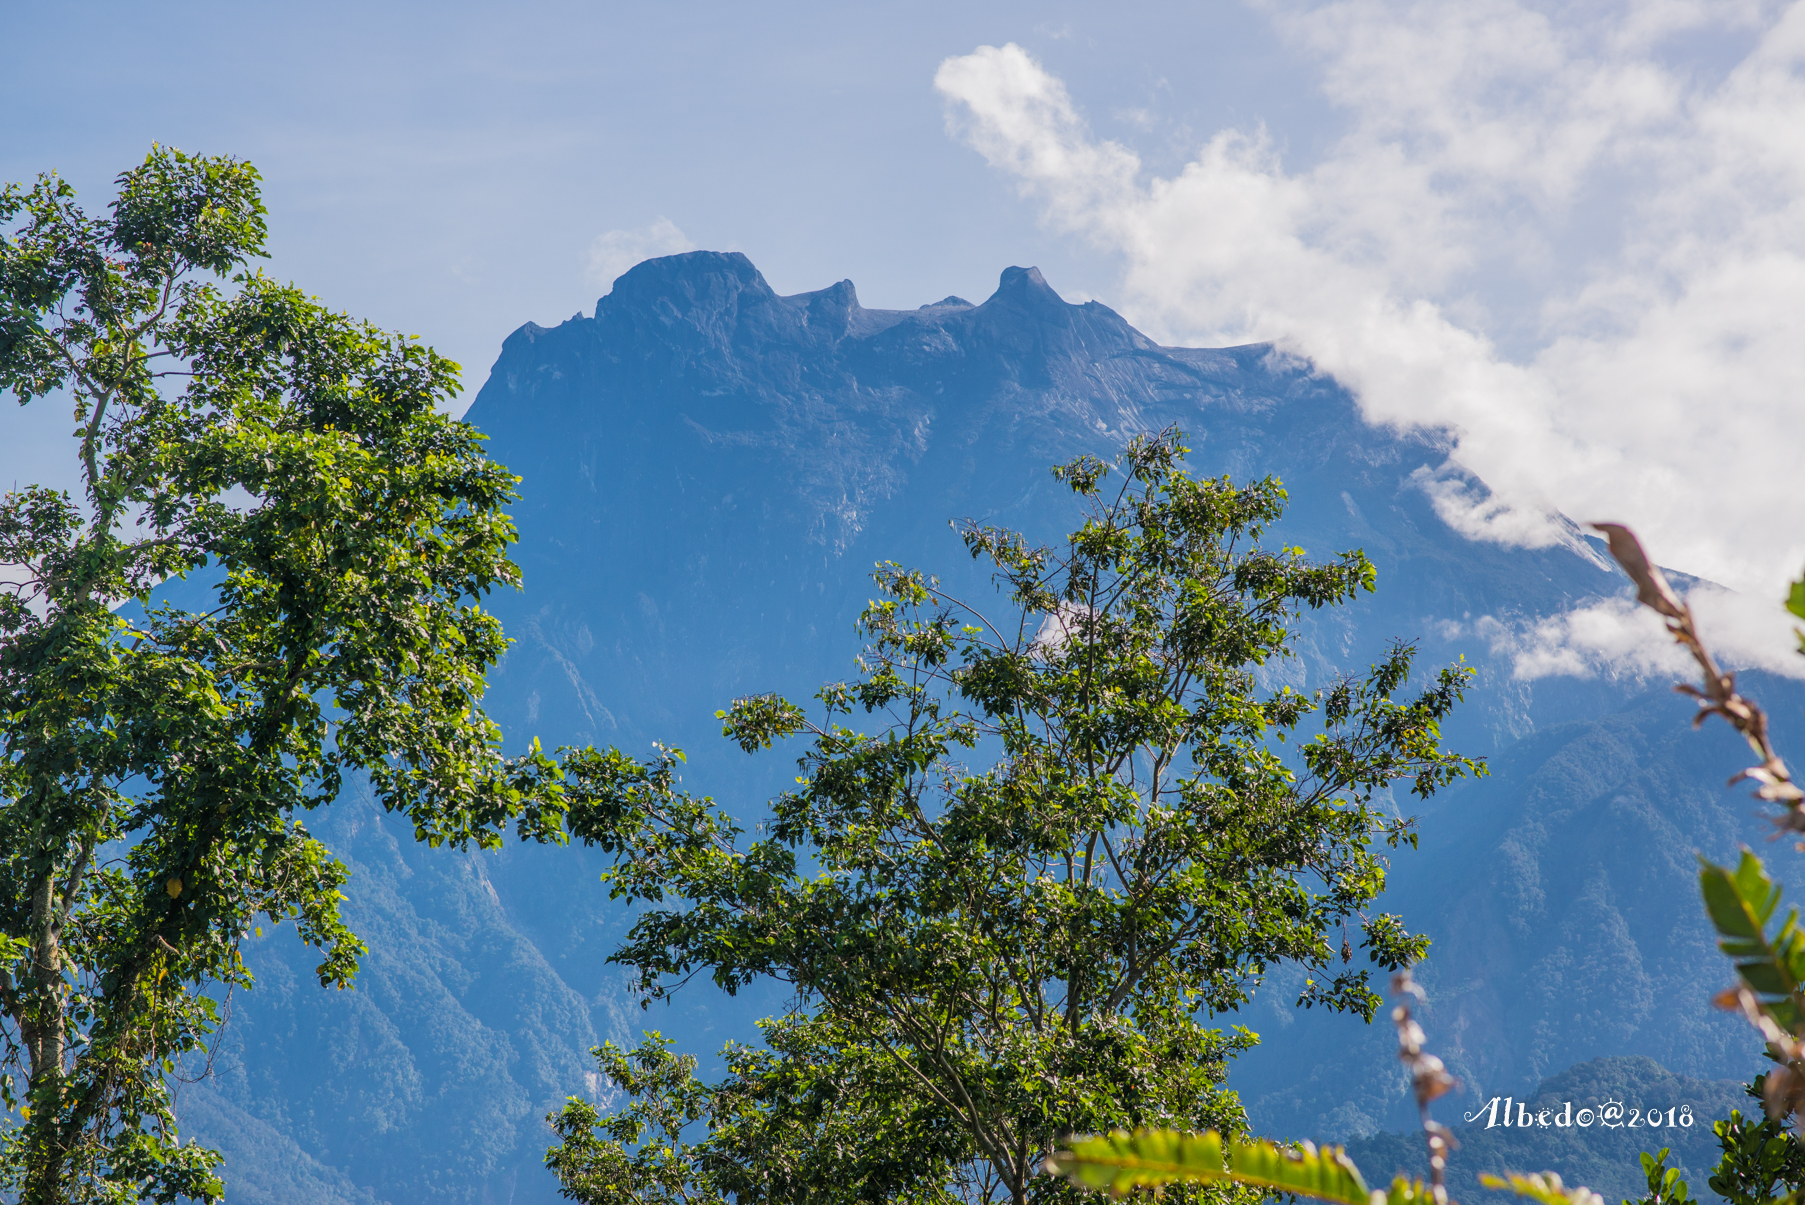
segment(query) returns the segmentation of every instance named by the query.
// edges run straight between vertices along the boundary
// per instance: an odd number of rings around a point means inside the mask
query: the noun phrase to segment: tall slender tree
[[[22,404],[72,404],[81,495],[30,486],[0,500],[0,556],[10,579],[0,598],[0,1082],[11,1121],[0,1140],[0,1190],[34,1203],[218,1198],[218,1154],[179,1140],[171,1110],[171,1074],[217,1030],[217,989],[251,983],[239,946],[258,918],[294,921],[302,939],[321,949],[320,983],[346,987],[363,948],[338,915],[346,871],[303,826],[301,814],[333,799],[353,773],[427,842],[495,844],[511,820],[525,838],[558,839],[562,813],[554,766],[537,751],[508,759],[480,705],[485,675],[506,644],[480,596],[519,580],[507,556],[514,478],[483,455],[480,436],[441,411],[458,389],[458,368],[426,347],[325,309],[300,291],[247,270],[266,239],[257,173],[246,163],[159,148],[118,179],[118,196],[104,216],[88,216],[54,174],[0,193],[0,387]],[[153,599],[157,584],[186,575],[181,604]]]
[[[779,697],[744,698],[723,714],[727,734],[750,752],[798,735],[807,741],[797,789],[776,799],[758,832],[618,756],[577,759],[574,830],[619,855],[609,876],[616,894],[648,904],[618,955],[653,998],[704,972],[730,992],[761,977],[792,985],[800,1010],[773,1027],[768,1055],[739,1054],[709,1104],[712,1132],[689,1162],[697,1183],[744,1200],[1024,1200],[1069,1188],[1036,1174],[1063,1134],[1151,1124],[1240,1132],[1240,1106],[1222,1086],[1226,1059],[1252,1037],[1211,1027],[1210,1014],[1232,1013],[1281,960],[1308,968],[1301,1002],[1371,1017],[1380,999],[1352,958],[1356,938],[1376,965],[1396,969],[1420,957],[1428,942],[1372,906],[1386,884],[1386,850],[1415,844],[1413,825],[1388,800],[1393,783],[1423,797],[1484,765],[1441,748],[1440,725],[1459,700],[1470,671],[1448,666],[1406,694],[1413,649],[1400,643],[1367,672],[1310,693],[1260,687],[1260,668],[1288,655],[1299,612],[1344,603],[1375,584],[1375,567],[1358,551],[1320,562],[1257,542],[1285,505],[1280,484],[1191,478],[1177,433],[1135,441],[1122,456],[1119,484],[1091,457],[1055,470],[1090,510],[1062,548],[1034,548],[1014,532],[968,524],[966,546],[993,566],[1004,593],[994,608],[959,602],[922,573],[881,566],[858,680],[824,688],[817,716]],[[627,1128],[606,1129],[573,1101],[550,1159],[578,1200],[624,1202]],[[624,1054],[604,1051],[603,1070],[623,1083]]]

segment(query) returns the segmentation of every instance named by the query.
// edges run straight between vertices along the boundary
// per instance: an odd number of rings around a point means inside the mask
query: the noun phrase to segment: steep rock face
[[[624,276],[592,317],[515,332],[468,417],[494,436],[493,452],[523,476],[521,560],[530,584],[513,633],[552,667],[540,706],[555,697],[594,740],[630,716],[640,739],[673,735],[662,719],[687,688],[695,691],[685,724],[708,717],[745,674],[807,688],[842,671],[846,647],[817,659],[820,624],[845,632],[867,594],[866,577],[873,559],[917,560],[949,573],[963,560],[945,525],[960,516],[1003,519],[1052,539],[1073,512],[1046,468],[1081,452],[1113,454],[1129,436],[1177,424],[1190,434],[1200,471],[1280,474],[1294,499],[1286,531],[1320,552],[1361,544],[1381,562],[1385,588],[1376,613],[1393,626],[1366,646],[1466,616],[1547,614],[1616,586],[1612,574],[1583,546],[1529,552],[1468,543],[1446,529],[1410,475],[1445,458],[1442,440],[1369,429],[1343,390],[1261,346],[1221,350],[1159,349],[1102,304],[1066,305],[1032,269],[1010,269],[984,305],[940,304],[909,312],[860,310],[850,286],[777,298],[742,256],[701,252],[646,262]],[[679,683],[654,658],[707,643],[716,665],[687,665]],[[752,606],[764,618],[749,631],[734,620]]]
[[[1066,306],[1032,268],[1005,271],[998,294],[982,306],[943,303],[912,312],[864,310],[849,280],[817,293],[778,298],[742,255],[698,252],[642,264],[622,277],[591,319],[575,319],[550,331],[529,325],[511,337],[471,417],[515,402],[533,413],[508,415],[511,444],[519,422],[565,426],[595,454],[610,443],[658,464],[682,447],[697,479],[746,481],[748,469],[765,472],[756,482],[809,543],[841,555],[913,474],[955,489],[975,470],[972,452],[1049,461],[1069,450],[1148,428],[1138,404],[1150,394],[1198,386],[1197,371],[1168,356],[1102,305]],[[597,455],[582,461],[584,471],[622,468],[629,477],[645,473],[644,465],[614,466]],[[520,449],[536,462],[569,449]]]
[[[1534,551],[1468,542],[1441,522],[1419,482],[1447,458],[1442,437],[1369,428],[1345,390],[1268,348],[1162,349],[1101,304],[1067,305],[1033,269],[1011,268],[980,306],[953,297],[909,312],[864,310],[851,283],[780,298],[743,255],[699,252],[645,262],[619,279],[591,317],[514,332],[467,417],[522,480],[517,517],[525,591],[489,600],[517,642],[493,681],[488,707],[512,740],[616,744],[642,755],[656,739],[689,752],[688,784],[751,814],[794,773],[784,752],[749,759],[720,738],[714,712],[739,694],[775,690],[799,698],[848,673],[873,561],[896,560],[934,571],[956,592],[987,601],[993,588],[946,524],[969,516],[1057,540],[1076,511],[1047,468],[1082,452],[1112,456],[1130,436],[1176,425],[1188,433],[1196,472],[1283,478],[1291,510],[1271,537],[1322,554],[1361,546],[1380,567],[1379,596],[1305,620],[1295,659],[1269,670],[1270,683],[1311,687],[1366,664],[1394,638],[1418,640],[1425,668],[1465,655],[1481,675],[1448,739],[1456,748],[1496,756],[1494,776],[1421,806],[1423,849],[1399,856],[1388,908],[1437,939],[1428,967],[1431,1038],[1465,1081],[1464,1100],[1528,1089],[1561,1066],[1601,1055],[1654,1055],[1675,1072],[1706,1079],[1746,1073],[1748,1038],[1704,1003],[1721,972],[1694,904],[1692,849],[1720,856],[1763,833],[1750,808],[1720,785],[1738,755],[1726,733],[1687,733],[1686,706],[1657,682],[1514,679],[1506,633],[1624,587],[1586,539]],[[327,838],[355,862],[351,911],[373,952],[357,1003],[329,999],[308,983],[306,957],[273,938],[256,951],[264,986],[237,1001],[235,1064],[197,1099],[203,1134],[271,1152],[257,1199],[554,1200],[537,1119],[563,1094],[592,1092],[585,1047],[656,1026],[705,1059],[781,1003],[771,992],[726,999],[694,986],[676,1008],[640,1013],[604,959],[629,922],[595,880],[601,864],[583,850],[516,849],[475,859],[394,843],[383,819],[347,799]],[[1338,1139],[1409,1123],[1388,1028],[1293,1011],[1296,974],[1281,967],[1241,1017],[1267,1040],[1232,1072],[1259,1126]],[[1762,682],[1770,702],[1799,702],[1791,684]]]

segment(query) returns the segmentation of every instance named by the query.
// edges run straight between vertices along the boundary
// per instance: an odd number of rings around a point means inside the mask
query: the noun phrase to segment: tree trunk
[[[32,894],[32,930],[35,936],[31,960],[31,977],[24,1002],[22,1033],[30,1058],[29,1100],[32,1113],[27,1130],[29,1151],[23,1201],[27,1205],[59,1205],[64,1199],[61,1112],[67,1043],[66,986],[63,979],[60,943],[62,912],[55,888],[54,865],[46,871]]]

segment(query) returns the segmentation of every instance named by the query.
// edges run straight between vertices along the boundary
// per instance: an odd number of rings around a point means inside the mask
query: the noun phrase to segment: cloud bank
[[[1450,640],[1470,635],[1485,642],[1492,654],[1508,661],[1513,678],[1528,681],[1551,677],[1598,677],[1697,682],[1698,669],[1691,657],[1668,636],[1659,617],[1629,596],[1597,600],[1558,615],[1505,620],[1485,615],[1470,624],[1444,620],[1437,633]],[[1741,593],[1701,583],[1685,595],[1721,666],[1764,669],[1795,678],[1805,678],[1791,616],[1756,594]]]
[[[1559,18],[1512,0],[1445,3],[1344,2],[1269,10],[1290,41],[1320,62],[1322,90],[1347,116],[1346,131],[1314,164],[1292,171],[1264,128],[1220,130],[1173,176],[1150,174],[1132,149],[1095,134],[1062,83],[1014,43],[946,60],[934,80],[948,102],[949,128],[1041,204],[1046,223],[1120,254],[1125,314],[1165,342],[1219,345],[1272,339],[1352,388],[1372,422],[1452,429],[1458,461],[1495,491],[1481,503],[1438,465],[1419,479],[1447,520],[1468,535],[1536,546],[1564,538],[1549,513],[1632,523],[1662,562],[1771,600],[1805,560],[1805,336],[1805,4],[1662,2],[1563,10]],[[1707,35],[1748,48],[1726,72],[1677,60],[1677,52]],[[1583,646],[1616,639],[1597,615],[1564,637]]]

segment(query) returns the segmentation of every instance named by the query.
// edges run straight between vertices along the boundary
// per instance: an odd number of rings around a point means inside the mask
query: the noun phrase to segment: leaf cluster
[[[1722,1154],[1708,1181],[1711,1190],[1733,1205],[1764,1205],[1779,1198],[1794,1196],[1805,1181],[1805,1149],[1783,1121],[1765,1115],[1746,1117],[1738,1110],[1732,1110],[1729,1117],[1712,1124]],[[1749,1087],[1749,1094],[1759,1100],[1765,1097],[1766,1076],[1760,1076]]]
[[[1640,1155],[1640,1162],[1646,1178],[1647,1192],[1635,1202],[1625,1200],[1624,1205],[1683,1205],[1692,1200],[1688,1183],[1681,1179],[1680,1168],[1669,1168],[1665,1165],[1671,1149],[1663,1148],[1654,1154],[1645,1152]],[[1713,1191],[1720,1192],[1714,1178],[1712,1182]],[[1733,1205],[1743,1205],[1740,1201]]]

